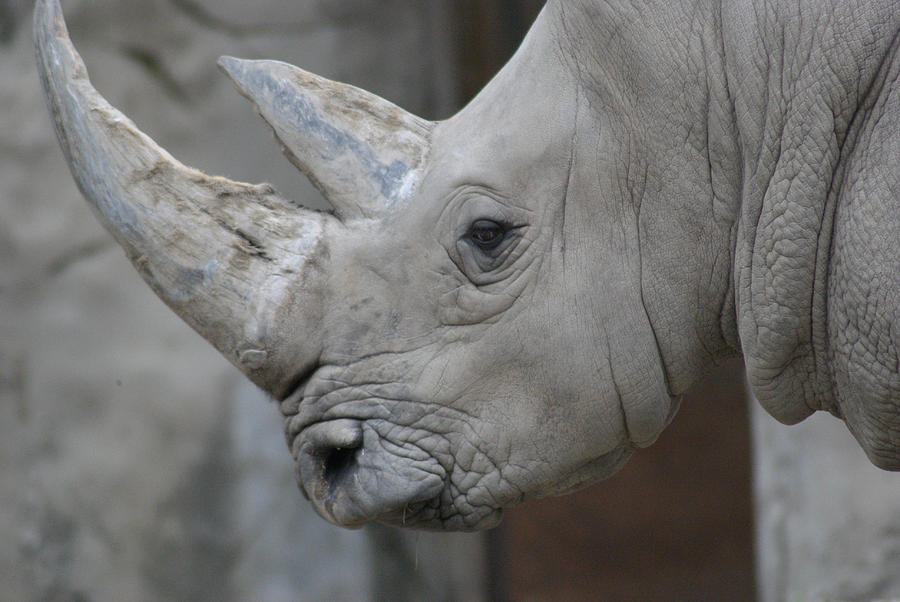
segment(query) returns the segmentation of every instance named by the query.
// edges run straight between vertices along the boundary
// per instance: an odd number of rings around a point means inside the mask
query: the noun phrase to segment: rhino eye
[[[485,251],[490,251],[496,249],[504,239],[507,229],[504,225],[491,220],[483,219],[479,219],[472,224],[469,233],[469,238],[480,248]]]

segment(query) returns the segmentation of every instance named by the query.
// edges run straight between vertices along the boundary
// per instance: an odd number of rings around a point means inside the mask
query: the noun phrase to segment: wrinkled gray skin
[[[260,386],[280,401],[301,487],[325,519],[351,527],[372,520],[425,528],[476,529],[496,525],[503,508],[530,498],[563,493],[614,473],[637,448],[651,444],[676,413],[678,396],[723,357],[743,353],[754,393],[773,416],[790,424],[822,409],[843,418],[874,464],[900,470],[900,54],[900,11],[894,1],[550,1],[513,59],[461,113],[441,123],[425,122],[380,99],[280,63],[222,58],[221,66],[270,125],[288,157],[331,199],[334,213],[309,212],[281,199],[272,189],[206,176],[179,164],[95,93],[68,38],[55,0],[40,1],[36,16],[38,59],[60,139],[82,191],[154,291]]]

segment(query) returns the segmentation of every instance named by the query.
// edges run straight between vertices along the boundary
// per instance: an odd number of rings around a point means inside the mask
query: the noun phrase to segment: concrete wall
[[[485,583],[482,541],[479,536],[416,534],[375,527],[353,532],[336,529],[315,516],[296,489],[276,407],[164,307],[142,283],[112,240],[95,222],[72,181],[52,133],[35,72],[31,44],[31,2],[0,0],[0,599],[221,599],[295,600],[354,599],[480,599]],[[283,59],[319,73],[366,87],[428,118],[447,116],[453,103],[449,41],[443,39],[444,3],[394,0],[325,1],[151,0],[124,3],[111,0],[63,1],[73,39],[82,52],[97,89],[179,159],[203,170],[241,180],[271,182],[284,194],[312,205],[322,200],[282,157],[264,125],[214,66],[218,54]]]
[[[765,602],[789,600],[900,600],[900,474],[880,470],[873,466],[842,422],[824,413],[818,413],[798,425],[788,427],[777,423],[751,399],[754,437],[759,599]]]

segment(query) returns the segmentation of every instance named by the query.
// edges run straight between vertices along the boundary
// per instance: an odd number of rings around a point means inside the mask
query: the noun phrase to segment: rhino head
[[[564,493],[614,473],[636,449],[651,444],[674,416],[680,394],[713,363],[743,347],[738,334],[773,332],[747,308],[745,275],[765,272],[737,269],[743,259],[734,232],[751,241],[760,214],[725,199],[740,198],[739,163],[729,110],[716,110],[723,91],[710,82],[705,101],[661,107],[651,100],[659,83],[622,59],[608,80],[594,82],[581,68],[597,60],[580,41],[579,19],[564,20],[565,3],[548,4],[513,59],[467,107],[446,122],[425,121],[370,93],[310,74],[286,63],[222,58],[219,65],[267,122],[288,159],[309,177],[334,207],[332,212],[311,211],[281,197],[270,187],[214,178],[180,164],[96,93],[68,36],[57,0],[40,0],[36,10],[36,44],[42,80],[60,141],[81,191],[154,292],[249,378],[279,401],[301,489],[324,519],[353,527],[373,520],[422,528],[475,529],[496,525],[503,508],[530,498]],[[742,344],[756,372],[773,382],[789,371],[771,367],[769,348],[746,335]],[[812,411],[798,395],[778,409],[787,422],[800,420]],[[666,69],[666,56],[636,45],[623,51],[652,53],[658,72]],[[695,115],[704,127],[693,128],[666,116]],[[654,124],[641,124],[641,113],[657,116]],[[780,354],[793,362],[795,346]]]
[[[615,472],[636,447],[651,444],[675,410],[628,262],[596,263],[597,252],[573,253],[584,234],[571,223],[588,218],[572,200],[579,182],[572,168],[578,141],[571,136],[576,99],[562,69],[558,79],[522,79],[529,61],[545,56],[533,36],[521,50],[527,60],[505,71],[467,108],[446,122],[427,122],[365,91],[327,80],[281,62],[221,58],[220,65],[272,129],[287,158],[314,182],[334,207],[334,212],[310,211],[280,197],[270,187],[233,182],[184,167],[93,90],[81,60],[69,40],[57,1],[40,2],[36,14],[39,61],[57,132],[81,191],[147,282],[166,303],[260,387],[279,400],[301,488],[324,518],[348,527],[374,520],[427,528],[476,529],[496,524],[503,508],[531,497],[562,493]],[[621,257],[629,241],[614,230],[596,244]],[[602,282],[605,294],[622,300],[612,305],[598,297],[595,282]]]

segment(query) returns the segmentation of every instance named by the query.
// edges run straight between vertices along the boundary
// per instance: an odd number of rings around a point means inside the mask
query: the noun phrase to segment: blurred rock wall
[[[0,598],[14,600],[123,600],[187,599],[248,600],[480,599],[485,586],[483,540],[477,535],[416,534],[376,527],[351,532],[335,528],[316,517],[295,486],[277,408],[153,296],[81,200],[55,140],[39,88],[32,52],[30,0],[0,0]],[[395,0],[299,0],[145,0],[125,3],[108,0],[63,1],[71,33],[100,92],[184,163],[237,180],[272,182],[283,194],[313,205],[323,201],[282,157],[264,125],[214,66],[218,55],[283,59],[318,73],[365,87],[427,118],[447,117],[455,100],[444,3]]]
[[[761,602],[779,602],[785,600],[900,600],[900,474],[877,469],[868,459],[843,422],[821,411],[795,426],[784,426],[772,419],[755,400],[751,400],[754,443],[754,462],[759,598]]]

